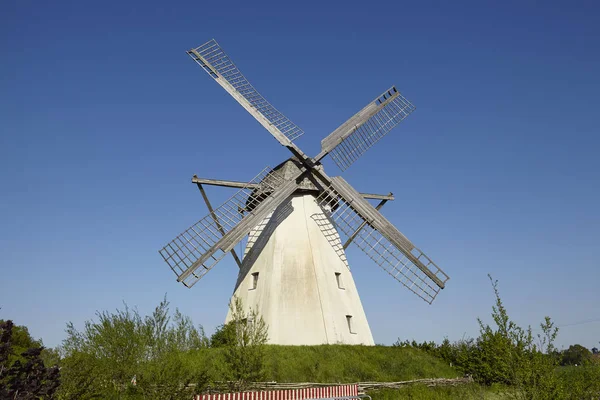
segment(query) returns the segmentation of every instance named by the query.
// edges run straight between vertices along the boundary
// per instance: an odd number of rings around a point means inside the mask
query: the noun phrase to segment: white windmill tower
[[[432,302],[449,277],[377,211],[391,196],[358,193],[342,177],[331,177],[326,174],[320,162],[328,153],[343,171],[415,109],[393,86],[382,94],[321,141],[321,152],[311,159],[292,142],[304,132],[278,111],[259,94],[215,41],[211,41],[189,51],[189,55],[283,145],[291,151],[292,157],[273,169],[266,168],[248,183],[198,178],[194,175],[192,182],[197,183],[210,213],[159,250],[161,255],[185,286],[191,287],[230,251],[240,269],[234,294],[242,299],[245,307],[257,309],[269,325],[269,343],[300,345],[336,343],[373,345],[373,339],[344,251],[352,241],[383,269],[428,303]],[[218,208],[213,209],[203,188],[203,184],[240,188],[238,192]],[[247,237],[247,244],[242,260],[235,254],[234,247]],[[373,207],[365,198],[382,200],[377,207]]]

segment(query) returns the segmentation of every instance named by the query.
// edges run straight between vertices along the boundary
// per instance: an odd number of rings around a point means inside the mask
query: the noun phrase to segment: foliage
[[[90,399],[94,398],[119,399],[190,399],[216,382],[233,381],[229,390],[243,390],[251,381],[346,383],[364,381],[397,381],[436,377],[452,378],[469,373],[478,383],[466,386],[429,388],[417,385],[394,391],[383,390],[372,393],[374,399],[403,398],[419,399],[423,398],[442,399],[456,398],[581,399],[598,397],[600,393],[600,363],[595,364],[593,356],[584,367],[558,367],[566,355],[557,351],[554,344],[558,331],[549,317],[540,326],[542,332],[534,337],[531,328],[523,329],[511,321],[500,297],[497,282],[490,277],[496,300],[492,310],[493,327],[479,320],[480,334],[478,338],[451,342],[447,338],[439,345],[433,342],[397,341],[393,347],[380,346],[325,345],[315,346],[281,346],[267,345],[267,326],[256,311],[245,312],[241,300],[234,298],[230,304],[232,321],[217,328],[209,341],[201,328],[195,328],[190,319],[176,311],[172,317],[165,298],[150,316],[144,316],[126,306],[122,311],[97,313],[97,321],[87,321],[80,332],[71,324],[67,324],[67,336],[60,350],[62,383],[57,393],[61,399]],[[47,352],[45,360],[58,360],[57,353]],[[575,345],[567,353],[579,354],[584,352]]]
[[[477,362],[476,353],[478,350],[476,344],[476,340],[471,338],[464,338],[451,344],[448,338],[445,338],[439,346],[434,342],[425,342],[419,343],[414,340],[410,341],[406,340],[402,342],[399,338],[393,345],[394,347],[405,348],[412,348],[421,350],[445,361],[450,366],[456,368],[465,375],[472,375],[475,368],[474,364]]]
[[[230,322],[231,323],[224,324],[217,327],[215,333],[211,336],[210,341],[210,347],[221,347],[234,346],[236,343],[236,328],[234,323]]]
[[[266,380],[282,382],[300,382],[345,383],[373,381],[387,382],[436,377],[449,378],[455,378],[461,375],[456,370],[443,361],[418,349],[382,346],[338,345],[319,345],[317,346],[266,346],[266,357],[265,368]]]
[[[31,348],[35,348],[42,347],[42,342],[33,338],[30,334],[27,327],[16,325],[11,321],[12,330],[10,342],[12,350],[8,357],[8,364],[11,365],[18,360],[25,363],[25,358],[21,354]],[[8,321],[0,320],[0,325],[4,324]]]
[[[249,313],[245,313],[243,303],[238,297],[234,296],[230,303],[231,320],[230,324],[233,328],[235,333],[235,343],[225,347],[225,359],[227,366],[228,376],[228,380],[236,382],[236,389],[242,389],[246,383],[264,379],[264,365],[265,353],[264,346],[268,339],[268,328],[264,320],[255,309],[250,309]]]
[[[531,328],[528,328],[528,335],[522,362],[515,367],[517,368],[515,385],[519,390],[519,398],[532,399],[548,399],[564,397],[565,393],[563,383],[559,379],[556,373],[556,368],[558,364],[558,358],[554,356],[555,347],[554,342],[558,333],[558,329],[549,317],[545,317],[545,321],[539,325],[543,334],[538,334],[538,344],[533,344],[531,332]]]
[[[138,376],[136,377],[138,382],[137,388],[144,398],[153,399],[163,399],[168,400],[183,399],[188,400],[192,398],[194,394],[198,393],[204,390],[208,384],[208,380],[207,371],[200,366],[195,367],[186,364],[185,352],[175,352],[170,354],[166,354],[162,356],[153,363],[148,363]]]
[[[432,342],[396,341],[395,346],[403,348],[417,348],[444,360],[464,373],[472,375],[475,380],[486,387],[500,387],[499,397],[504,398],[531,399],[577,399],[598,398],[600,394],[600,363],[593,363],[589,351],[581,346],[575,344],[562,354],[553,346],[559,330],[547,316],[540,326],[541,333],[534,337],[531,328],[523,329],[510,319],[499,294],[498,283],[490,277],[496,300],[492,310],[493,327],[478,320],[480,328],[480,336],[475,339],[468,339],[453,343],[446,339],[439,346]],[[561,368],[557,366],[561,361],[565,364],[576,364],[580,367]],[[422,398],[418,396],[411,397],[413,392],[407,391],[408,398]]]
[[[0,321],[0,399],[52,399],[60,383],[60,373],[57,366],[47,368],[41,357],[43,349],[40,342],[32,340],[26,328],[22,327],[17,327],[10,321]],[[23,346],[30,346],[27,350],[23,350]]]
[[[163,301],[151,316],[143,317],[126,306],[122,311],[98,313],[97,321],[88,321],[80,332],[70,323],[67,327],[67,336],[61,348],[63,381],[59,393],[62,399],[119,398],[124,399],[159,398],[191,398],[192,392],[201,392],[210,382],[234,380],[237,384],[231,389],[242,388],[248,381],[261,380],[285,382],[310,381],[330,382],[389,381],[435,377],[457,377],[455,370],[437,359],[419,350],[379,346],[328,345],[314,346],[266,346],[266,326],[256,311],[245,315],[241,303],[233,301],[232,320],[227,326],[234,327],[235,338],[234,342],[211,340],[216,345],[212,349],[200,329],[195,332],[190,320],[181,316],[169,320],[167,302]],[[135,376],[137,385],[132,385],[131,380]]]
[[[60,350],[62,354],[63,382],[59,392],[61,399],[81,399],[101,397],[109,398],[116,395],[130,397],[140,393],[162,398],[191,398],[192,390],[187,387],[188,383],[203,382],[203,370],[182,367],[182,356],[187,352],[207,347],[208,341],[201,327],[196,328],[188,317],[183,316],[177,309],[171,318],[168,302],[165,298],[155,309],[151,316],[142,317],[137,310],[131,310],[126,304],[124,309],[111,313],[106,311],[97,313],[98,321],[86,321],[82,331],[78,331],[72,323],[67,324],[67,336]],[[172,393],[167,397],[161,397],[160,393]]]
[[[468,339],[452,344],[446,339],[439,347],[434,342],[419,344],[398,341],[395,345],[417,347],[443,359],[464,373],[472,375],[477,382],[486,386],[499,385],[514,388],[511,397],[534,399],[559,398],[563,391],[563,385],[555,372],[558,362],[554,345],[558,329],[548,316],[540,326],[542,333],[534,337],[531,327],[523,329],[510,319],[501,299],[497,282],[489,276],[495,296],[495,303],[492,309],[492,318],[494,325],[485,324],[479,318],[480,336],[476,339]]]
[[[331,345],[305,346],[294,346],[264,345],[264,381],[295,382],[349,383],[363,381],[396,381],[436,377],[455,378],[461,375],[444,361],[417,349],[380,346]],[[225,381],[231,378],[226,359],[226,348],[220,348],[206,348],[183,355],[185,365],[195,369],[201,366],[207,372],[209,381]]]
[[[572,400],[600,398],[600,364],[595,363],[591,363],[584,366],[572,366],[559,368],[558,374],[566,389],[565,392],[565,399]]]
[[[399,399],[426,400],[447,400],[462,399],[460,400],[498,399],[497,394],[491,389],[482,387],[476,384],[471,385],[449,386],[429,387],[422,385],[413,385],[398,389],[385,389],[366,392],[371,396],[373,400],[395,400]]]
[[[586,348],[578,344],[571,345],[571,346],[562,353],[561,365],[565,366],[572,365],[582,365],[591,362],[592,357],[592,353]]]

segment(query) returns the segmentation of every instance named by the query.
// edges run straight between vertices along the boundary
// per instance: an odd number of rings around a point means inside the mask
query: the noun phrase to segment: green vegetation
[[[419,348],[454,365],[459,371],[470,375],[480,384],[486,387],[495,386],[507,388],[501,392],[506,397],[521,399],[580,399],[597,397],[600,393],[600,365],[592,360],[591,352],[579,345],[572,346],[562,354],[555,349],[554,342],[558,333],[558,329],[548,316],[540,325],[542,333],[534,337],[531,327],[523,329],[510,319],[499,294],[498,283],[490,277],[496,300],[495,304],[492,308],[492,316],[495,326],[486,325],[479,318],[480,336],[476,339],[465,340],[452,344],[446,339],[440,346],[433,343],[397,342],[395,346]],[[585,366],[575,370],[560,370],[559,364],[572,364],[577,361]]]
[[[12,351],[4,353],[2,372],[14,365],[28,365],[29,371],[37,370],[38,376],[51,370],[49,366],[58,361],[60,365],[60,386],[55,394],[31,398],[86,399],[191,399],[194,394],[201,393],[217,383],[222,387],[225,381],[228,390],[243,390],[253,381],[342,383],[403,381],[427,378],[454,378],[470,375],[476,383],[453,387],[428,387],[421,384],[370,392],[374,399],[574,399],[598,398],[600,391],[600,363],[598,358],[582,346],[574,345],[563,352],[557,351],[553,344],[559,331],[547,316],[540,326],[541,333],[534,336],[531,328],[521,328],[510,319],[499,294],[498,283],[490,278],[496,301],[492,308],[491,325],[479,320],[479,337],[451,343],[447,338],[443,343],[398,341],[394,346],[352,346],[348,345],[286,346],[266,345],[268,328],[256,310],[245,315],[241,302],[235,298],[231,305],[232,322],[222,326],[208,339],[201,326],[196,326],[177,310],[172,314],[165,298],[149,316],[141,316],[138,311],[125,306],[123,310],[98,312],[95,320],[87,321],[80,331],[70,322],[67,326],[67,336],[59,350],[42,352],[41,343],[32,339],[24,327],[13,330]],[[31,386],[33,373],[11,374],[20,387]],[[38,348],[34,353],[21,351],[29,348]]]
[[[442,387],[427,387],[423,385],[417,385],[395,390],[387,389],[377,391],[367,392],[374,400],[387,400],[410,399],[419,400],[417,399],[430,400],[453,400],[457,399],[466,400],[496,400],[505,399],[507,396],[490,389],[488,389],[476,384],[471,385]]]
[[[137,310],[132,310],[125,305],[125,309],[110,313],[105,311],[97,313],[98,321],[86,321],[83,331],[78,331],[71,322],[67,326],[67,336],[61,348],[62,359],[61,363],[62,383],[58,393],[60,399],[132,398],[190,399],[195,392],[203,389],[207,383],[206,370],[200,365],[192,364],[189,355],[200,349],[208,347],[208,341],[201,327],[197,329],[188,317],[183,316],[177,309],[171,318],[169,304],[165,298],[150,316],[142,317]]]
[[[375,381],[383,382],[398,381],[427,378],[455,378],[461,376],[458,372],[442,360],[436,358],[418,349],[381,346],[321,345],[323,346],[267,346],[267,352],[266,371],[268,379],[280,382],[309,382],[340,383]]]
[[[265,346],[267,330],[263,320],[256,311],[244,316],[239,299],[231,303],[233,321],[219,328],[209,340],[201,327],[194,327],[190,320],[177,311],[171,316],[168,303],[165,298],[150,316],[142,317],[138,312],[127,307],[112,313],[106,311],[97,314],[97,321],[87,321],[82,331],[78,331],[71,323],[67,327],[67,336],[61,348],[62,383],[59,392],[59,399],[119,398],[124,399],[152,398],[169,399],[189,399],[193,394],[202,392],[211,382],[231,381],[231,390],[243,389],[246,383],[260,380],[284,382],[313,381],[325,382],[392,381],[437,377],[457,377],[458,373],[445,362],[419,349],[378,346],[373,347],[341,345],[327,346]]]
[[[418,349],[381,346],[370,347],[364,346],[338,345],[304,346],[281,346],[265,345],[264,350],[263,381],[293,382],[353,383],[363,381],[397,381],[436,377],[455,378],[461,375],[444,362]],[[206,348],[201,350],[189,352],[186,356],[184,364],[194,368],[201,366],[206,373],[209,381],[226,381],[230,375],[225,348]]]
[[[0,399],[52,399],[60,383],[60,373],[57,366],[46,366],[41,356],[43,349],[40,341],[33,340],[29,334],[27,328],[20,326],[14,326],[13,321],[0,321]]]
[[[264,364],[265,358],[265,345],[268,339],[268,328],[263,319],[256,310],[251,309],[247,315],[244,311],[244,309],[241,299],[234,297],[229,305],[232,319],[228,325],[233,327],[231,338],[234,341],[223,347],[225,363],[225,380],[236,383],[230,389],[239,391],[244,389],[246,383],[261,381],[265,378]]]
[[[571,346],[562,353],[561,361],[561,365],[566,366],[571,366],[584,365],[589,364],[592,360],[592,352],[586,348],[578,344],[571,345]]]

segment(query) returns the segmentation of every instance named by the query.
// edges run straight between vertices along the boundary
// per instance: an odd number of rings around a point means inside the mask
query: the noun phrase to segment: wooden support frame
[[[196,184],[201,193],[207,207],[213,219],[219,228],[220,232],[225,236],[225,233],[214,213],[214,211],[210,202],[202,185],[205,184],[215,186],[239,188],[250,187],[248,183],[237,181],[233,181],[199,178],[195,174],[192,178],[192,182]],[[374,209],[379,210],[390,200],[395,200],[392,192],[386,195],[365,193],[361,193],[361,196],[366,199],[379,199],[380,201]],[[365,220],[358,228],[346,241],[343,246],[344,250],[350,245],[359,232],[363,229],[367,222]],[[233,248],[230,252],[241,270],[241,261]]]
[[[358,234],[364,227],[367,223],[365,220],[357,229],[347,240],[344,244],[343,247],[344,251],[347,248]],[[375,208],[376,210],[380,210],[385,204],[388,200],[386,199],[382,199]],[[392,193],[390,191],[389,196],[392,196]]]
[[[245,188],[249,187],[251,188],[256,185],[250,185],[246,182],[237,181],[221,180],[202,178],[197,177],[197,175],[192,176],[192,183],[216,186],[238,188]],[[369,193],[360,193],[361,196],[366,199],[385,200],[387,201],[395,199],[392,193],[385,195]]]
[[[221,234],[225,237],[225,232],[215,213],[203,187],[201,183],[197,183],[198,188],[201,193],[207,207],[211,216],[215,222]],[[241,270],[242,264],[240,259],[235,251],[235,249],[231,249],[230,253],[231,253],[237,265]]]

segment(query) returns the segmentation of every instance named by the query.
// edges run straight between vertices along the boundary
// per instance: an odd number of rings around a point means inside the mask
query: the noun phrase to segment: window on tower
[[[355,334],[356,332],[355,333],[353,325],[352,316],[350,315],[346,315],[347,322],[349,331],[351,334]]]
[[[252,272],[251,286],[249,290],[253,290],[257,288],[258,278],[259,276],[259,272],[254,272],[253,274]]]
[[[338,288],[343,290],[344,289],[343,282],[342,278],[341,273],[337,272],[335,272],[335,276]]]

